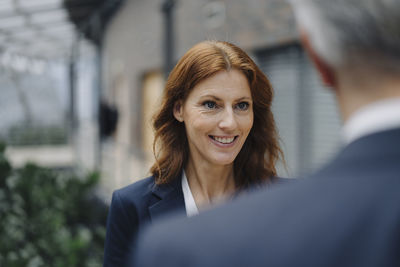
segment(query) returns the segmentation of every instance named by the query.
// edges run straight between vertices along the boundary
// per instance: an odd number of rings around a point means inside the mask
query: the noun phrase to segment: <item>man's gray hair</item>
[[[352,65],[361,63],[365,64],[369,62],[372,64],[380,64],[379,68],[384,67],[398,72],[400,69],[400,0],[290,0],[293,7],[297,19],[302,28],[307,32],[313,47],[316,51],[326,62],[334,67],[340,67],[346,65]]]

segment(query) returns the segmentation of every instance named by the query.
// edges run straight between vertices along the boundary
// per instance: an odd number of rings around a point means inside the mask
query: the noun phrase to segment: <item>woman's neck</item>
[[[187,177],[189,186],[196,204],[199,209],[209,206],[211,204],[221,202],[230,197],[235,191],[235,185],[233,169],[233,164],[225,166],[217,166],[209,164],[205,162],[193,162],[190,159],[185,169],[186,178]]]

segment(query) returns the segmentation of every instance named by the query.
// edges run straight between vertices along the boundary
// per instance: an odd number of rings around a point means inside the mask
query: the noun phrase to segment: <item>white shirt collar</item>
[[[189,186],[186,175],[184,169],[182,172],[182,190],[183,192],[185,205],[186,211],[187,216],[190,217],[194,215],[197,215],[199,212],[196,204]]]
[[[347,144],[361,137],[377,132],[391,129],[400,127],[400,98],[392,98],[394,99],[378,101],[367,106],[361,109],[348,119],[343,128],[342,133],[344,141]]]

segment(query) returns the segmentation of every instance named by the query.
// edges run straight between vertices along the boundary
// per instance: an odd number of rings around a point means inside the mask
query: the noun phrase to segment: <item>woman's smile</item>
[[[209,136],[213,143],[214,143],[219,146],[224,147],[230,147],[234,144],[237,139],[238,136],[234,136],[228,137],[230,136],[217,136],[209,135]]]

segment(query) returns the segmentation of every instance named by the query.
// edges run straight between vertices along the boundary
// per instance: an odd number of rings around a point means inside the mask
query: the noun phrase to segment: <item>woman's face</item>
[[[200,163],[206,163],[214,165],[231,165],[240,151],[253,125],[253,105],[250,88],[247,79],[240,71],[234,69],[229,71],[222,71],[202,81],[195,86],[183,103],[179,102],[175,104],[174,115],[177,120],[185,123],[185,128],[189,146],[191,160]]]

